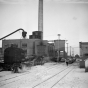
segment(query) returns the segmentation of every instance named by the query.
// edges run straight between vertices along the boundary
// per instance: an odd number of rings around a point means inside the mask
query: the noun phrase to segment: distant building
[[[65,51],[65,40],[54,40],[55,45],[55,49],[58,50],[59,47],[59,51]]]
[[[88,57],[88,42],[79,42],[80,52],[80,56],[83,57]]]
[[[65,40],[54,40],[55,47],[55,51],[56,49],[58,51],[59,49],[59,54],[62,58],[63,56],[66,57],[65,46]]]

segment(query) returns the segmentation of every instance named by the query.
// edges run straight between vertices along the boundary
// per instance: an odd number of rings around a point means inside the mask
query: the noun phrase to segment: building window
[[[16,47],[17,49],[18,45],[19,44],[11,44],[12,47]]]
[[[23,43],[22,46],[22,48],[27,48],[27,44],[25,43]]]
[[[9,46],[9,44],[4,45],[5,48],[8,48]]]

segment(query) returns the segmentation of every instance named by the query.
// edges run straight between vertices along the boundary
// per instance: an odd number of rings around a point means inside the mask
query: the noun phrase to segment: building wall
[[[0,60],[4,59],[3,58],[2,48],[0,48]]]
[[[65,40],[56,40],[54,41],[55,43],[55,49],[58,50],[58,47],[60,51],[65,51]]]
[[[4,52],[4,51],[6,48],[11,46],[11,44],[16,44],[18,48],[22,48],[24,51],[25,49],[25,51],[28,55],[33,53],[33,45],[34,41],[37,41],[39,39],[13,39],[9,40],[3,40],[2,43],[3,54]]]
[[[10,40],[3,40],[2,43],[2,47],[3,53],[4,55],[4,50],[9,47],[12,45],[10,44],[14,44],[18,46],[16,47],[23,49],[24,50],[26,55],[32,55],[36,53],[37,52],[36,49],[37,50],[36,46],[39,45],[41,40],[39,39],[12,39]],[[43,42],[46,46],[47,42],[45,39]],[[34,50],[35,47],[35,51]],[[47,50],[46,49],[46,51],[47,51]]]
[[[38,52],[44,52],[45,51],[45,54],[44,55],[48,55],[48,43],[47,40],[43,40],[42,42],[40,41],[39,42],[35,41],[35,54],[38,55]],[[41,45],[43,44],[43,46],[40,46]],[[39,46],[40,46],[40,47]]]
[[[2,48],[0,48],[0,56],[2,53]]]
[[[86,54],[88,54],[88,42],[79,42],[80,50],[80,56],[82,57]]]
[[[48,43],[48,47],[49,55],[50,57],[55,56],[55,48],[54,43]]]

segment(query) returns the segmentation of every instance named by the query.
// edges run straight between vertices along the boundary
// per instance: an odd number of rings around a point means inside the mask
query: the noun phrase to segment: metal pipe
[[[18,29],[15,31],[1,38],[0,39],[1,40],[11,35],[20,30],[24,31],[23,32],[25,31],[21,28],[19,29]]]

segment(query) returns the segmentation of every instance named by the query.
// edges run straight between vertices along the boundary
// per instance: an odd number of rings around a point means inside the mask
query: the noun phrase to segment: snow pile
[[[22,64],[22,68],[20,68],[22,69],[18,68],[18,72],[20,73],[25,72],[31,69],[31,67],[27,66],[24,64]]]

